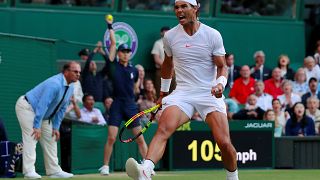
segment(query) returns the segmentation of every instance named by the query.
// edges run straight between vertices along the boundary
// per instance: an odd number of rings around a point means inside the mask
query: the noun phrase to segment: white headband
[[[179,1],[182,1],[187,2],[194,6],[197,6],[197,1],[195,0],[175,0],[175,3]]]

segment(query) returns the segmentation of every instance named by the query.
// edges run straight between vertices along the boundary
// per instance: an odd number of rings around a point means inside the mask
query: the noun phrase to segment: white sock
[[[145,160],[143,163],[143,166],[149,169],[153,170],[155,166],[153,162],[154,161],[149,160]]]
[[[227,180],[239,180],[238,175],[238,170],[236,169],[235,171],[231,172],[227,170]]]

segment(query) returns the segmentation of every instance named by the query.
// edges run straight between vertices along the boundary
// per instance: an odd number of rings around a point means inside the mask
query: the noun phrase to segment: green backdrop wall
[[[236,57],[236,64],[253,64],[253,53],[257,50],[263,49],[266,53],[266,64],[271,67],[275,66],[277,58],[282,52],[288,54],[295,67],[302,65],[305,49],[304,25],[303,21],[293,20],[267,20],[267,19],[227,17],[223,18],[203,17],[201,21],[219,30],[223,36],[226,49],[226,51],[235,53]],[[104,16],[107,12],[72,11],[62,10],[44,9],[0,8],[0,32],[12,33],[40,37],[59,39],[94,44],[99,40],[103,40],[103,37],[106,27],[104,20]],[[170,14],[166,15],[154,15],[138,13],[120,13],[118,12],[113,14],[116,22],[125,22],[132,26],[137,34],[139,42],[139,47],[136,55],[133,60],[134,65],[138,63],[144,65],[147,70],[153,70],[153,62],[150,53],[154,41],[159,38],[159,30],[162,26],[167,25],[172,27],[177,24],[176,18]],[[61,51],[59,48],[58,55],[58,59],[78,59],[77,55],[78,49],[63,47]]]

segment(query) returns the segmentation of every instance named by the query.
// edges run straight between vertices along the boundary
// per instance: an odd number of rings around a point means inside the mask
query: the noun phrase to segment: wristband
[[[219,83],[223,85],[223,87],[224,89],[227,83],[227,80],[225,76],[220,76],[216,81],[218,85]]]
[[[160,91],[165,92],[169,92],[171,81],[173,79],[169,78],[171,79],[165,79],[161,78],[161,86]]]
[[[107,23],[109,24],[107,24],[109,30],[113,29],[112,24]]]

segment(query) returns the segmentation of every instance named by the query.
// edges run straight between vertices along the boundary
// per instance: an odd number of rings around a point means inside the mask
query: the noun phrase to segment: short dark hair
[[[88,98],[86,97],[92,96],[94,100],[94,98],[93,95],[88,93],[85,93],[82,99],[82,102],[86,102],[84,101]]]
[[[309,86],[312,81],[318,82],[318,81],[315,77],[311,77],[308,82]]]
[[[62,69],[62,72],[64,72],[68,70],[69,70],[69,69],[72,63],[73,64],[79,64],[80,65],[78,62],[74,61],[70,61],[65,64],[64,65]]]
[[[225,56],[226,59],[230,56],[235,54],[231,53],[226,53]]]
[[[88,56],[90,54],[90,50],[87,48],[85,48],[83,49],[78,52],[78,56],[82,56],[83,55]]]

